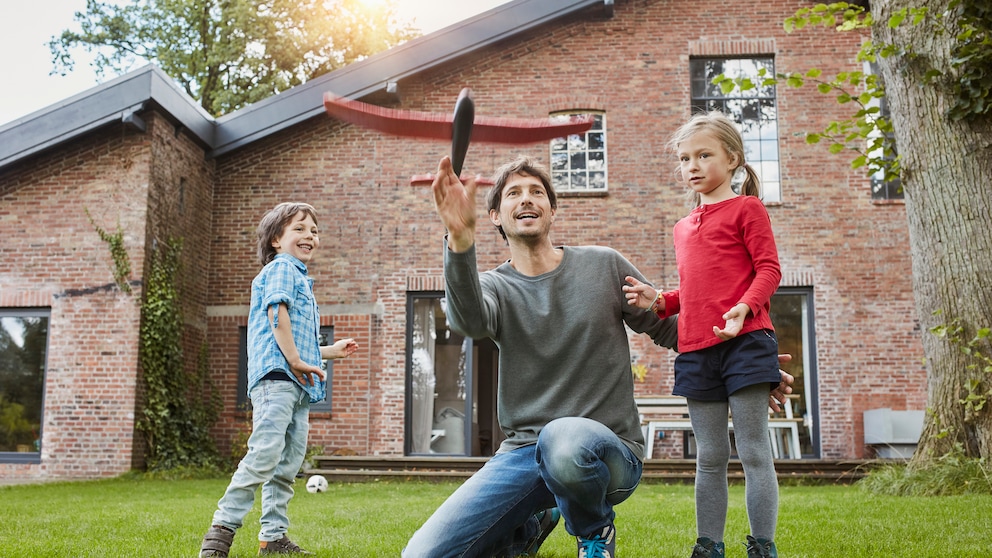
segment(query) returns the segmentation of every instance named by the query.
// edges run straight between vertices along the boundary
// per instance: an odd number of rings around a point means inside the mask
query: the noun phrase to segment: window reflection
[[[578,192],[596,190],[601,191],[607,189],[607,169],[605,115],[597,112],[594,116],[594,123],[590,130],[583,134],[574,134],[566,138],[556,138],[550,142],[550,155],[553,185],[558,192],[567,191]],[[566,120],[577,114],[588,114],[580,112],[566,112],[552,115],[552,119]]]
[[[760,72],[764,71],[766,75],[774,75],[774,60],[769,58],[711,59],[698,58],[690,60],[691,100],[692,111],[722,111],[735,120],[745,142],[745,157],[758,175],[761,182],[762,199],[767,203],[782,201],[778,167],[779,163],[776,90],[774,84],[762,85]],[[736,89],[726,95],[712,80],[721,74],[731,78],[748,78],[756,86],[746,90]]]
[[[41,448],[41,433],[49,319],[47,312],[11,310],[0,312],[0,452],[15,452],[19,454],[39,453]]]

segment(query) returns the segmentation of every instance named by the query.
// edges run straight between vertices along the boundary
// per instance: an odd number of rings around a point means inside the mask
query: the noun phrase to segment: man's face
[[[540,179],[524,174],[514,174],[509,177],[502,191],[499,209],[490,211],[490,217],[494,225],[501,226],[508,239],[537,240],[548,236],[551,224],[554,220],[555,211],[552,207],[548,194]]]

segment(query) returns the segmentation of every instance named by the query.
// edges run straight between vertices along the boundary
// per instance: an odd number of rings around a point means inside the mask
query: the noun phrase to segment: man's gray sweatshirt
[[[453,330],[470,338],[492,338],[499,349],[499,367],[497,404],[500,426],[507,437],[498,452],[504,452],[536,442],[543,425],[559,417],[586,417],[600,422],[614,431],[637,456],[642,455],[644,442],[634,398],[630,351],[624,323],[634,332],[649,334],[657,345],[673,348],[677,345],[676,319],[661,320],[653,313],[627,304],[622,288],[626,275],[646,281],[637,269],[616,250],[600,246],[564,247],[560,266],[548,273],[531,278],[518,272],[508,262],[479,275],[474,246],[462,254],[445,249],[444,268],[446,282],[447,318]]]

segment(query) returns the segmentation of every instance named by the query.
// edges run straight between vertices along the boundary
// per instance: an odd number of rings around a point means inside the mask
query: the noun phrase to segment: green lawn
[[[0,487],[0,555],[7,557],[193,557],[228,479],[175,481],[118,479],[105,481]],[[815,557],[921,557],[988,556],[992,551],[992,497],[979,495],[940,497],[908,497],[876,496],[851,486],[782,486],[777,540],[782,558]],[[321,557],[397,557],[408,537],[457,484],[390,481],[332,485],[327,493],[309,495],[301,484],[290,506],[292,539]],[[618,556],[631,558],[688,557],[695,535],[691,485],[645,484],[625,503],[617,507]],[[742,541],[747,532],[742,485],[731,486],[731,507],[727,530],[728,557],[745,557]],[[251,557],[257,553],[258,503],[235,540],[232,556]],[[559,526],[542,548],[541,557],[575,557],[575,541]]]

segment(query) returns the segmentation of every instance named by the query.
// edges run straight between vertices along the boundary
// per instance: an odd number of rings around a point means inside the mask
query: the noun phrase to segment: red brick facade
[[[140,286],[130,296],[107,286],[113,282],[109,252],[92,228],[84,209],[107,231],[123,225],[134,278],[140,280],[151,248],[171,236],[184,237],[183,295],[190,360],[206,341],[210,367],[227,403],[216,435],[223,449],[245,428],[243,413],[236,411],[238,328],[246,323],[250,281],[257,271],[252,237],[260,215],[280,201],[301,200],[316,206],[322,233],[312,272],[322,315],[338,337],[354,337],[362,347],[358,355],[334,364],[333,413],[312,415],[311,443],[329,450],[347,448],[365,456],[404,454],[407,292],[441,290],[441,228],[428,189],[408,186],[409,175],[432,171],[448,145],[385,136],[318,116],[214,159],[158,110],[145,110],[146,133],[115,125],[0,171],[0,232],[5,239],[0,277],[0,307],[51,307],[51,320],[41,464],[0,464],[0,475],[24,478],[87,478],[118,474],[140,464],[140,435],[133,428],[140,397],[137,356]],[[605,244],[619,249],[651,279],[667,287],[677,283],[670,228],[687,210],[671,174],[676,161],[665,148],[669,135],[689,113],[689,56],[772,55],[779,72],[856,70],[857,38],[827,30],[785,34],[780,22],[807,1],[731,2],[702,15],[699,2],[617,1],[614,17],[571,15],[400,82],[401,108],[449,112],[461,87],[473,87],[477,115],[535,117],[561,110],[589,109],[606,112],[610,192],[603,197],[562,196],[553,238],[561,244]],[[783,286],[813,287],[820,417],[820,457],[832,459],[863,457],[862,411],[873,408],[922,409],[926,402],[925,372],[912,297],[905,211],[901,205],[872,203],[868,181],[823,146],[806,146],[803,133],[820,129],[849,110],[813,89],[777,88],[783,204],[769,206],[783,269]],[[486,174],[519,152],[548,161],[548,145],[510,146],[477,144],[470,147],[464,170]],[[635,337],[633,353],[650,371],[640,393],[666,393],[670,388],[672,354]],[[482,218],[478,240],[480,268],[495,266],[508,256],[503,240]]]

